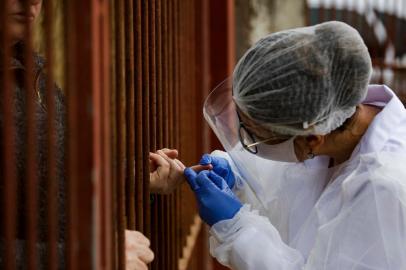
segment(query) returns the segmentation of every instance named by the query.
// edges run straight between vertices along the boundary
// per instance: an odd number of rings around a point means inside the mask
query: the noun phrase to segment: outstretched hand
[[[179,160],[177,159],[178,155],[178,151],[175,149],[165,149],[159,150],[155,153],[150,153],[149,157],[150,161],[150,189],[152,193],[164,194],[168,194],[172,192],[181,184],[185,181],[185,178],[183,172],[185,168],[184,164]],[[196,165],[191,167],[191,168],[197,172],[204,170],[210,169],[213,167],[210,165]]]

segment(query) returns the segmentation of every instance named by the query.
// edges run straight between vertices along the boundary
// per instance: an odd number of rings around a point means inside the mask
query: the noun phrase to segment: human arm
[[[192,170],[188,168],[184,171],[189,184],[196,195],[200,217],[211,227],[211,234],[216,237],[211,239],[211,254],[215,257],[222,263],[234,269],[297,269],[285,267],[288,265],[296,264],[301,262],[301,257],[298,252],[290,248],[282,242],[277,231],[272,226],[266,218],[260,216],[255,212],[251,212],[248,206],[243,207],[240,201],[233,193],[224,180],[213,171],[203,171],[197,174]],[[282,254],[287,260],[281,260],[280,255]],[[270,255],[262,251],[272,251]]]
[[[315,222],[315,237],[308,237],[312,230],[306,230],[305,245],[309,248],[309,252],[300,247],[293,248],[285,243],[281,238],[279,233],[268,218],[260,215],[255,211],[250,210],[248,205],[243,206],[232,218],[222,220],[211,225],[210,252],[221,263],[237,270],[258,269],[310,269],[355,269],[359,270],[376,269],[402,269],[406,267],[406,259],[404,255],[406,248],[405,226],[406,222],[406,204],[395,193],[401,188],[393,188],[389,190],[380,186],[366,184],[352,189],[345,187],[345,191],[338,196],[345,199],[337,215],[325,221],[327,212],[322,211],[314,216]],[[320,207],[328,207],[329,203],[323,203]],[[213,208],[211,212],[216,213],[217,209]],[[211,201],[206,196],[205,201]],[[318,221],[318,217],[324,218]],[[202,199],[197,198],[198,202]]]

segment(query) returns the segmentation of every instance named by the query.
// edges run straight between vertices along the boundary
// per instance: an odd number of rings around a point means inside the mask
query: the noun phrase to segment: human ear
[[[307,154],[313,155],[322,154],[322,149],[325,142],[325,136],[321,135],[309,135],[305,137],[306,145],[307,143],[307,148],[309,149],[309,153]]]

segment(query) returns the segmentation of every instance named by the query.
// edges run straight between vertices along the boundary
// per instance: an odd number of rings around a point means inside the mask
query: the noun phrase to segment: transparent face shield
[[[243,121],[241,116],[242,112],[239,112],[232,96],[232,81],[230,77],[216,87],[207,98],[204,105],[204,117],[218,137],[227,151],[233,149],[240,144],[243,149],[253,154],[258,154],[258,146],[262,144],[273,144],[282,143],[293,136],[287,135],[283,135],[272,133],[267,129],[267,134],[260,137],[256,135],[251,129],[255,130],[259,128],[263,130],[265,129],[257,124],[252,124],[252,120],[250,120],[251,124],[249,126],[245,123]],[[246,120],[249,117],[245,116]]]
[[[260,146],[266,138],[258,138],[242,123],[235,103],[232,94],[232,79],[228,78],[215,88],[206,99],[203,111],[206,120],[222,144],[225,150],[233,161],[235,173],[242,177],[252,190],[259,201],[265,204],[273,199],[273,192],[268,192],[271,190],[276,191],[284,185],[288,183],[283,179],[292,178],[297,178],[293,175],[302,175],[306,169],[305,163],[295,163],[279,162],[260,157],[257,153]],[[274,139],[281,139],[280,135]],[[292,163],[296,167],[292,170]]]
[[[232,96],[232,79],[228,78],[215,88],[206,99],[203,110],[205,118],[214,132],[233,161],[238,174],[245,179],[260,201],[267,196],[264,192],[264,184],[270,183],[268,177],[270,173],[276,176],[285,171],[273,167],[283,167],[285,163],[277,162],[262,158],[256,155],[257,150],[257,146],[256,142],[260,142],[250,131],[240,124],[240,120],[235,103]]]

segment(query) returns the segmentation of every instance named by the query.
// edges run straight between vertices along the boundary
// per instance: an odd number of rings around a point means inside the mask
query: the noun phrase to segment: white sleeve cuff
[[[238,269],[299,269],[303,264],[303,258],[300,252],[286,245],[281,238],[279,233],[266,217],[260,216],[257,211],[251,209],[250,205],[245,204],[240,210],[232,219],[220,221],[212,226],[210,230],[211,236],[209,240],[210,244],[210,254],[218,260],[221,264]]]

